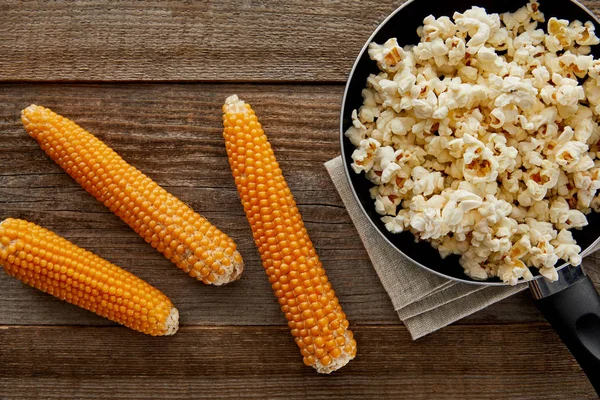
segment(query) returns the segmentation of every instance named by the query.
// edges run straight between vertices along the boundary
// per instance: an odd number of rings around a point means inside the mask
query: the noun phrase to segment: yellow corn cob
[[[265,269],[273,289],[307,365],[313,366],[319,373],[330,373],[347,364],[356,355],[356,344],[348,322],[315,251],[294,200],[276,160],[273,151],[255,114],[250,106],[233,95],[227,99],[223,108],[224,135],[228,156],[240,197]]]
[[[129,164],[103,142],[71,121],[41,106],[32,105],[22,111],[22,121],[27,131],[50,157],[90,193],[130,226],[143,238],[166,257],[191,276],[208,284],[221,285],[238,279],[243,269],[243,262],[233,240],[174,196],[169,193],[151,179]]]
[[[92,253],[81,248],[52,232],[33,223],[22,220],[9,218],[0,223],[0,262],[8,274],[35,288],[135,330],[153,336],[172,335],[177,331],[179,314],[167,296],[141,279]]]

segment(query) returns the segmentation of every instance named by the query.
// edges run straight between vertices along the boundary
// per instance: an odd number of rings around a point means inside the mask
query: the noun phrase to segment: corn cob
[[[33,223],[22,220],[9,218],[0,223],[0,262],[8,274],[35,288],[135,330],[152,336],[173,335],[178,329],[179,313],[167,296],[141,279],[92,253],[81,248],[52,232]]]
[[[27,131],[48,155],[92,195],[123,220],[143,238],[166,257],[191,276],[208,284],[221,285],[238,279],[243,269],[243,262],[233,240],[174,196],[169,193],[151,179],[129,164],[103,142],[71,121],[41,106],[32,105],[22,111],[22,121]]]
[[[255,114],[250,106],[233,95],[227,99],[223,108],[224,135],[228,156],[239,194],[267,275],[296,342],[300,349],[305,364],[314,367],[319,373],[330,373],[347,364],[356,355],[356,344],[348,322],[312,244],[294,200],[276,160],[273,151]]]

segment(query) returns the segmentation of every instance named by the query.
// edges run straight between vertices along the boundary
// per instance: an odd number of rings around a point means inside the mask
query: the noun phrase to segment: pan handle
[[[540,279],[530,285],[536,301],[536,305],[554,329],[583,369],[596,391],[600,396],[600,297],[591,280],[583,272],[581,268],[566,267],[559,271],[560,281],[553,283]]]

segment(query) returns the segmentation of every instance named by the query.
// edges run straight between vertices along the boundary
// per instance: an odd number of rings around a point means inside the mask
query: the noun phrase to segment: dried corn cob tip
[[[355,357],[357,348],[349,324],[316,253],[290,191],[267,138],[252,108],[234,95],[227,99],[223,108],[224,135],[228,156],[239,194],[266,272],[306,364],[312,366],[320,373],[330,373],[342,367]]]
[[[129,164],[103,142],[71,121],[41,106],[31,105],[22,111],[22,121],[27,131],[48,155],[92,195],[117,215],[163,255],[191,276],[207,284],[220,285],[239,279],[243,269],[243,262],[233,240],[177,198],[166,191],[151,179]]]
[[[49,294],[140,332],[154,336],[172,335],[178,331],[179,312],[166,295],[141,279],[92,253],[79,247],[50,231],[30,222],[9,218],[0,223],[0,262],[7,273],[27,284]]]

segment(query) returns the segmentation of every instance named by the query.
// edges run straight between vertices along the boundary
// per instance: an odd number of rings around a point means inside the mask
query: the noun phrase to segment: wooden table
[[[487,398],[576,399],[596,398],[593,389],[572,357],[534,307],[528,294],[517,295],[414,343],[399,321],[372,268],[364,248],[322,164],[339,154],[338,115],[345,81],[357,53],[376,25],[402,2],[398,1],[294,1],[122,2],[10,2],[0,4],[0,217],[21,217],[38,223],[146,279],[169,295],[181,311],[181,331],[172,338],[151,338],[131,331],[30,288],[0,272],[0,399],[48,399],[332,398],[483,399]],[[321,257],[356,334],[360,353],[347,367],[331,376],[321,376],[304,366],[264,274],[230,174],[221,135],[221,104],[233,92],[252,102],[262,120]],[[234,237],[247,264],[243,280],[225,287],[208,287],[185,276],[87,193],[47,157],[21,127],[18,112],[31,103],[43,104],[77,121],[115,148],[121,155]],[[599,260],[591,255],[584,264],[595,279],[600,280]],[[584,1],[598,13],[600,1]]]

